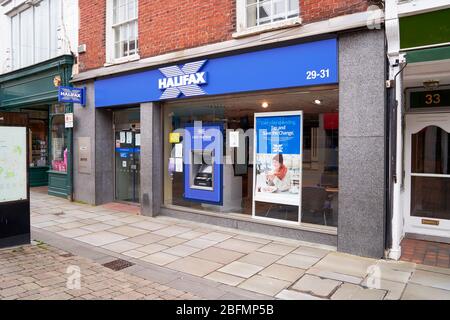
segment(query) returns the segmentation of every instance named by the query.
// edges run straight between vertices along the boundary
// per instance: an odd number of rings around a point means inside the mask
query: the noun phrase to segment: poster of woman
[[[296,112],[286,112],[260,113],[255,115],[255,152],[254,175],[255,179],[254,184],[254,201],[292,205],[300,207],[301,194],[302,150],[301,142],[302,132],[302,111]]]

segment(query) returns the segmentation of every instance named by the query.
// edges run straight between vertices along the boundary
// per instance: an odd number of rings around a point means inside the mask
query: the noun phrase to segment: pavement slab
[[[306,274],[300,278],[300,280],[295,283],[292,287],[294,290],[315,295],[315,296],[326,297],[330,296],[342,283],[338,281],[327,279],[323,279],[316,276]]]

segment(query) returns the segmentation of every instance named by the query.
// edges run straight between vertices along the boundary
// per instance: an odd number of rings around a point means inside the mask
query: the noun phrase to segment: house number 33
[[[441,98],[440,94],[426,94],[425,99],[425,103],[428,105],[439,104],[441,102]]]

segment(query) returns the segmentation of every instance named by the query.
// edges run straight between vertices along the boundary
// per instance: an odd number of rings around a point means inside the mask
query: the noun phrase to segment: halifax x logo
[[[166,91],[161,94],[160,100],[165,99],[177,98],[181,93],[187,97],[207,94],[199,85],[206,83],[205,72],[198,72],[204,65],[207,60],[203,60],[201,61],[187,63],[181,68],[178,66],[172,66],[161,68],[158,70],[167,78],[159,79],[159,88]]]

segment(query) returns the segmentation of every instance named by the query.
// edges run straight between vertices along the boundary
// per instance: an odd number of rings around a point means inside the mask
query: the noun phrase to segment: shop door
[[[129,126],[128,128],[116,129],[115,134],[115,200],[119,201],[134,202],[140,202],[140,131]]]
[[[406,190],[405,213],[405,231],[409,233],[440,237],[450,237],[450,113],[440,113],[438,114],[410,114],[406,116],[405,147],[405,186]]]

